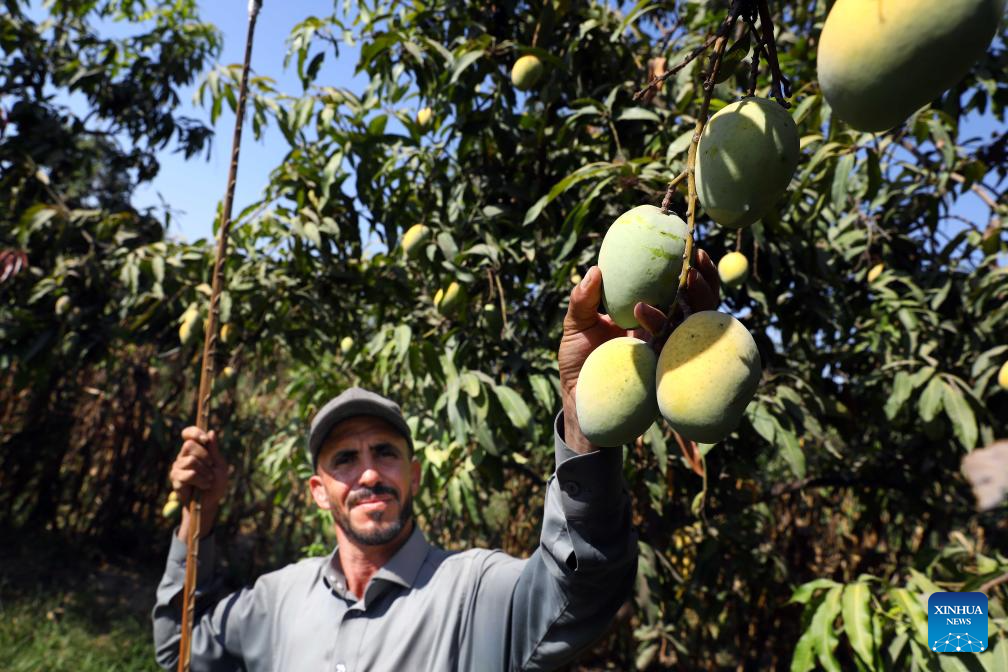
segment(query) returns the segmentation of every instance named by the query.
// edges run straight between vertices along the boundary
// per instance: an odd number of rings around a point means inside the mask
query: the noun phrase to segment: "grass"
[[[6,598],[0,606],[0,665],[8,672],[135,672],[160,669],[154,661],[150,623],[136,614],[126,612],[110,613],[106,610],[95,610],[88,594],[79,592],[53,595],[41,594],[33,598],[19,597],[12,601]]]
[[[0,544],[0,671],[5,672],[152,672],[160,669],[155,662],[150,616],[158,580],[163,564],[154,561],[160,553],[154,553],[143,561],[129,557],[122,548],[105,549],[99,554],[93,548],[44,533],[26,534],[0,532],[0,538],[16,540],[14,544]]]

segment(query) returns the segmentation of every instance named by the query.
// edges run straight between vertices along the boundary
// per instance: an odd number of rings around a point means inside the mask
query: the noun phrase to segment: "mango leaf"
[[[532,416],[530,409],[522,398],[512,389],[503,385],[495,385],[494,390],[501,404],[508,416],[514,426],[520,429],[524,429],[528,427]]]
[[[935,375],[930,381],[918,400],[918,408],[922,422],[929,422],[934,419],[941,408],[942,400],[943,384],[939,377]]]
[[[975,447],[978,435],[978,430],[975,416],[969,403],[962,392],[948,382],[944,382],[942,392],[942,403],[946,414],[952,424],[955,435],[964,448],[971,450]]]
[[[827,588],[831,588],[839,585],[836,581],[824,578],[820,578],[806,583],[796,588],[791,597],[788,603],[799,603],[806,604],[816,591]]]
[[[842,613],[844,625],[844,631],[851,646],[864,663],[869,667],[873,665],[875,657],[875,644],[871,621],[870,598],[869,588],[866,583],[858,581],[847,585],[844,589],[842,599]]]

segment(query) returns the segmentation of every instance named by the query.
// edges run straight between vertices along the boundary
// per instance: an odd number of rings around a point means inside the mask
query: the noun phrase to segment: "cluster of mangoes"
[[[673,331],[658,355],[646,342],[630,336],[609,340],[590,354],[582,369],[576,391],[577,416],[583,433],[596,445],[611,446],[623,444],[642,434],[660,414],[682,436],[702,443],[715,443],[725,438],[737,425],[763,374],[754,338],[734,316],[716,311],[703,311],[689,316]],[[705,125],[697,147],[695,174],[697,197],[708,216],[725,227],[744,228],[766,215],[787,187],[800,159],[798,129],[788,112],[771,100],[749,97],[721,108]],[[629,329],[639,326],[632,312],[638,301],[668,309],[677,294],[688,232],[686,222],[653,206],[643,204],[621,215],[606,232],[597,261],[603,278],[603,298],[608,314],[618,326]],[[719,273],[727,286],[739,287],[748,274],[748,262],[743,254],[734,251],[719,262]]]

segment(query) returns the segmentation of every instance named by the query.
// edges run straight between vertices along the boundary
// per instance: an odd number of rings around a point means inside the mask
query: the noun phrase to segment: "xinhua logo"
[[[928,599],[928,623],[929,643],[933,651],[939,653],[979,653],[987,650],[988,642],[988,598],[983,592],[935,592]]]

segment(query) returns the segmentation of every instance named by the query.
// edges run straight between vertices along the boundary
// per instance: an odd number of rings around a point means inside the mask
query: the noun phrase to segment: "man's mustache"
[[[347,499],[347,507],[355,506],[359,501],[384,495],[391,495],[397,502],[399,499],[399,492],[393,487],[382,484],[376,484],[373,488],[363,487],[351,492]]]

